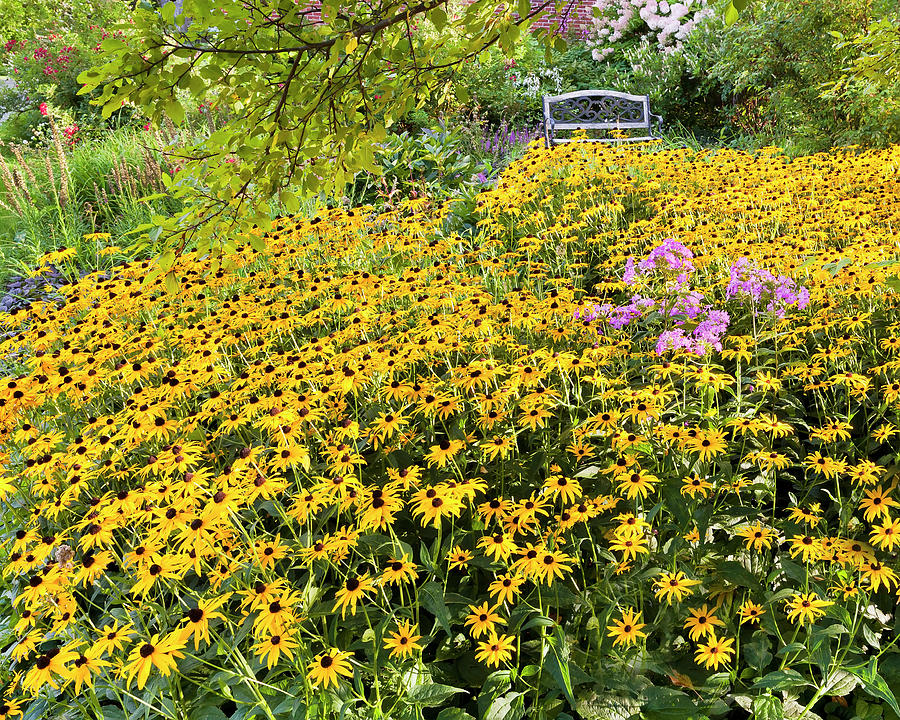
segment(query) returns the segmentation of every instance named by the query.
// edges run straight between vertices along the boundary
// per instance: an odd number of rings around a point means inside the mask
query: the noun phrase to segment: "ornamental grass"
[[[129,262],[60,289],[58,297],[2,316],[0,411],[5,615],[1,718],[250,718],[605,718],[615,711],[652,717],[797,716],[802,710],[844,718],[858,698],[898,710],[890,687],[900,676],[896,642],[900,508],[896,493],[900,437],[900,319],[897,290],[900,148],[837,151],[788,161],[773,149],[750,154],[571,144],[548,151],[534,145],[488,192],[438,205],[422,198],[383,213],[371,207],[323,210],[313,218],[281,218],[259,232],[266,250],[244,248],[220,268],[189,252],[175,263],[178,291],[171,295],[153,263]],[[45,254],[44,266],[65,266],[71,252]]]

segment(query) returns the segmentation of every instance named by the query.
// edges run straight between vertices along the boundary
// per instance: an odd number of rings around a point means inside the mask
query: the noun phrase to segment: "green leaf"
[[[836,669],[828,677],[825,684],[829,695],[840,697],[844,697],[850,694],[859,684],[859,678],[851,673],[844,670]]]
[[[511,692],[501,697],[497,698],[492,702],[484,716],[483,720],[519,720],[525,715],[524,698],[524,693],[516,692]]]
[[[167,193],[151,193],[153,194],[143,196],[137,199],[136,202],[146,202],[167,197]],[[163,174],[163,179],[167,175]]]
[[[762,671],[773,660],[773,655],[769,652],[770,642],[764,634],[760,634],[749,642],[744,644],[741,648],[745,658],[750,666],[758,671]]]
[[[412,688],[407,697],[410,702],[423,707],[435,707],[439,706],[448,698],[458,693],[467,692],[463,689],[436,683],[430,683],[428,684],[418,685]]]
[[[180,286],[180,283],[178,278],[174,272],[170,272],[165,275],[164,283],[167,291],[172,295],[177,294]]]
[[[264,238],[258,235],[248,235],[247,238],[248,242],[253,249],[260,253],[265,252],[266,247],[266,243]]]
[[[782,571],[791,579],[801,583],[805,583],[807,579],[807,573],[804,567],[797,563],[782,556],[779,560]]]
[[[895,696],[886,682],[878,673],[877,658],[872,657],[867,665],[844,668],[849,672],[859,678],[863,685],[863,689],[869,694],[886,702],[897,715],[900,715],[900,707]]]
[[[191,712],[190,716],[192,720],[227,720],[227,717],[221,709],[217,707],[202,707]]]
[[[160,254],[158,258],[158,264],[162,271],[168,273],[174,265],[176,258],[175,252],[173,250],[169,249]]]
[[[698,712],[695,704],[689,695],[671,688],[651,686],[643,691],[645,702],[642,708],[644,716],[649,720],[687,720],[698,717]]]
[[[484,718],[490,706],[496,699],[509,690],[511,681],[512,673],[508,670],[496,670],[485,678],[480,691],[477,697],[477,709],[479,718]]]
[[[448,17],[446,11],[441,7],[439,6],[432,9],[427,15],[428,18],[439,32],[446,26]]]
[[[756,577],[737,561],[725,561],[718,564],[718,568],[720,576],[733,584],[746,587],[756,587],[758,584]]]
[[[435,616],[437,621],[447,634],[452,636],[450,621],[450,614],[444,599],[442,586],[433,581],[428,581],[419,591],[418,600],[422,607]]]
[[[661,487],[663,498],[665,502],[665,507],[672,512],[680,529],[687,529],[691,522],[691,516],[686,503],[680,493],[680,482],[677,486],[675,482],[666,482]]]
[[[730,26],[734,24],[737,20],[739,16],[738,10],[734,7],[733,3],[729,3],[725,10],[724,17],[725,25]]]
[[[522,626],[521,630],[523,631],[528,630],[533,628],[550,627],[556,624],[552,619],[541,615],[536,615],[525,622]]]
[[[124,711],[121,707],[109,705],[102,706],[102,720],[126,720],[126,715]]]
[[[286,211],[290,214],[296,214],[299,210],[299,201],[296,195],[292,191],[284,190],[279,193],[279,199]]]
[[[179,124],[183,123],[185,116],[185,112],[180,102],[174,99],[170,99],[165,106],[165,111],[168,116],[175,124]]]
[[[475,720],[471,715],[459,708],[449,707],[441,710],[438,714],[436,720]]]
[[[787,689],[804,685],[806,684],[802,676],[795,671],[788,669],[774,671],[769,673],[752,685],[753,689]]]
[[[104,53],[110,54],[127,48],[126,43],[120,39],[114,38],[109,38],[102,41],[99,46]]]
[[[575,699],[573,694],[569,664],[569,648],[564,632],[561,627],[557,626],[553,634],[548,639],[548,647],[544,655],[545,666],[552,676],[568,701],[571,707],[575,708]]]
[[[782,702],[779,698],[769,695],[754,698],[752,706],[754,720],[782,720],[784,716]]]

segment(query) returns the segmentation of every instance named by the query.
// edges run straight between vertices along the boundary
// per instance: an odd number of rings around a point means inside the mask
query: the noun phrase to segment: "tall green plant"
[[[166,139],[152,133],[124,129],[109,133],[100,140],[82,144],[69,151],[64,148],[58,129],[54,123],[55,140],[47,150],[27,150],[15,145],[2,148],[9,153],[0,157],[0,278],[33,265],[44,251],[62,246],[73,248],[76,254],[76,264],[84,268],[99,267],[116,258],[145,254],[153,250],[141,245],[132,230],[157,214],[176,211],[179,204],[164,193],[163,175],[170,171],[160,151]],[[109,250],[108,236],[115,237],[120,250]]]

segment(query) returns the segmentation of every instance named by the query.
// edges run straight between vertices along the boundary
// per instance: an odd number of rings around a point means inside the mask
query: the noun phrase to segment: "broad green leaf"
[[[120,39],[116,38],[108,38],[101,41],[100,46],[101,49],[104,53],[111,54],[127,48],[126,43]]]
[[[517,692],[513,692],[497,698],[492,702],[484,716],[483,720],[520,720],[525,716],[524,697],[524,693]]]
[[[159,255],[158,260],[159,266],[163,272],[168,273],[174,265],[176,258],[174,251],[169,249]]]
[[[544,663],[547,670],[551,674],[573,709],[575,706],[575,699],[573,694],[569,664],[569,649],[565,634],[561,627],[557,626],[553,634],[547,638],[547,649],[544,655]]]
[[[721,577],[733,584],[751,588],[759,585],[757,578],[742,565],[736,561],[725,561],[717,564],[719,573]]]
[[[475,720],[471,715],[459,708],[453,707],[449,707],[441,710],[438,714],[436,720]]]
[[[445,700],[454,695],[465,692],[463,689],[436,683],[428,683],[430,684],[417,685],[408,693],[407,698],[411,703],[424,707],[436,707],[441,705]]]
[[[167,115],[175,124],[179,124],[183,123],[185,116],[185,112],[179,101],[173,99],[165,104],[165,111]]]
[[[228,716],[218,707],[203,707],[192,711],[190,715],[192,720],[228,720]]]
[[[651,686],[643,691],[644,703],[642,707],[643,715],[649,720],[692,720],[699,715],[695,704],[691,697],[685,693],[668,687]]]
[[[164,283],[167,291],[170,295],[175,295],[178,293],[180,286],[180,282],[177,276],[174,272],[170,272],[165,275]]]
[[[448,17],[446,11],[441,7],[439,6],[432,9],[427,15],[428,18],[438,31],[441,31],[446,26]]]
[[[445,602],[443,595],[443,587],[436,582],[430,581],[423,586],[419,591],[418,599],[421,606],[429,612],[434,615],[440,625],[448,635],[452,635],[450,623],[450,614]]]
[[[293,192],[286,190],[284,190],[279,193],[279,199],[286,211],[290,214],[294,214],[298,212],[300,207],[299,200]]]
[[[738,20],[739,14],[733,3],[729,3],[725,10],[724,16],[725,26],[731,26]]]
[[[863,688],[869,694],[886,702],[897,715],[900,715],[900,707],[895,696],[886,682],[878,673],[878,667],[877,658],[872,657],[867,665],[844,668],[849,672],[856,676],[862,682]]]
[[[262,253],[265,252],[266,247],[266,243],[264,238],[258,235],[247,235],[247,240],[251,247],[258,252]]]
[[[753,720],[783,720],[784,715],[782,702],[779,698],[769,695],[755,697],[752,704],[753,714]]]
[[[769,673],[755,683],[752,687],[756,689],[766,689],[783,690],[800,687],[807,684],[799,673],[793,670],[788,669],[784,670],[777,670]]]
[[[760,632],[753,640],[742,645],[742,652],[749,665],[759,671],[767,667],[774,657],[769,650],[770,646],[770,640]]]

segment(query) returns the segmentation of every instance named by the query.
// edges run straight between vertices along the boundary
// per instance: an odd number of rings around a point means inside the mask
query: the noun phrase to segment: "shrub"
[[[792,142],[798,152],[810,152],[837,144],[883,144],[900,139],[900,89],[895,83],[874,88],[861,81],[843,84],[841,91],[828,93],[864,51],[861,47],[841,44],[840,34],[850,34],[896,12],[896,3],[858,0],[828,0],[809,4],[800,0],[756,3],[741,22],[723,34],[710,74],[731,89],[736,102],[733,121],[748,130],[760,132],[763,139]]]
[[[81,138],[96,131],[130,122],[133,114],[129,107],[118,112],[108,121],[101,121],[99,109],[89,104],[92,95],[77,95],[81,85],[76,81],[77,75],[97,61],[96,55],[103,39],[121,36],[122,30],[107,30],[104,25],[115,23],[126,9],[119,2],[102,0],[80,5],[70,11],[68,17],[53,15],[47,19],[38,11],[27,27],[20,27],[15,31],[8,29],[0,51],[0,68],[15,84],[0,91],[0,114],[12,113],[20,117],[17,141],[40,142],[49,140],[49,125],[41,118],[47,114],[37,110],[48,107],[65,121],[66,127],[79,127]]]

